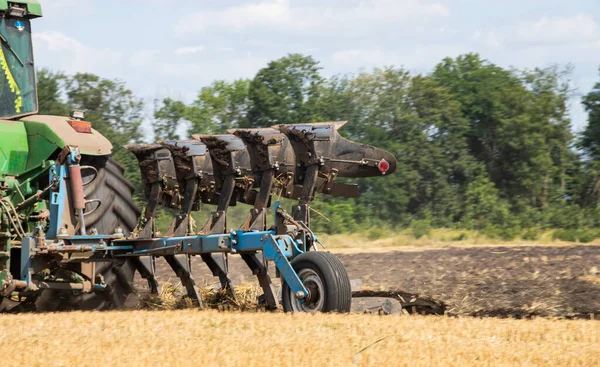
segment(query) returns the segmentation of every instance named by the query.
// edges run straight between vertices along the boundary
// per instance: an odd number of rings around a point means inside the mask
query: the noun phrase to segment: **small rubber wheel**
[[[350,311],[351,301],[351,285],[346,271],[340,260],[330,253],[326,252],[321,252],[311,251],[302,254],[293,259],[291,264],[300,279],[309,292],[309,296],[302,301],[297,299],[294,293],[283,279],[282,294],[282,304],[285,312],[306,312],[310,313],[319,312],[335,312],[346,313]]]

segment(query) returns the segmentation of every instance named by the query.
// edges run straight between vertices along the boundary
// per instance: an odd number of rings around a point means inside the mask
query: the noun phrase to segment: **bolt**
[[[93,236],[97,236],[99,233],[97,228],[93,228],[90,230],[90,234]]]
[[[68,234],[67,229],[64,227],[63,227],[59,229],[59,233],[60,235],[64,235]]]
[[[304,299],[305,297],[304,292],[300,291],[297,291],[295,295],[297,299]]]

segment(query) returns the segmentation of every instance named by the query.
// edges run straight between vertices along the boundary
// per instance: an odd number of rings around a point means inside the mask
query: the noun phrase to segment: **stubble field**
[[[550,246],[495,246],[434,247],[432,248],[333,249],[346,266],[351,279],[361,279],[370,293],[404,297],[403,301],[422,300],[434,305],[446,316],[425,316],[401,313],[384,316],[363,313],[374,305],[360,298],[353,299],[353,313],[349,315],[293,315],[276,312],[237,312],[201,311],[193,309],[158,311],[141,310],[134,296],[129,303],[130,310],[114,312],[0,315],[0,352],[3,366],[293,366],[428,366],[437,365],[454,366],[477,365],[502,366],[592,366],[600,364],[600,247],[572,245]],[[252,282],[252,276],[239,259],[232,256],[230,272],[237,284]],[[216,282],[202,262],[195,259],[193,267],[199,285],[209,285]],[[164,262],[158,261],[159,281],[177,282],[175,276]],[[145,297],[144,280],[136,279],[140,298]],[[427,307],[416,307],[416,311],[427,311]]]
[[[339,315],[292,315],[280,313],[244,313],[186,310],[174,311],[140,311],[27,315],[0,315],[0,341],[4,366],[253,366],[463,366],[467,365],[508,366],[600,366],[600,323],[580,320],[533,320],[460,318],[415,316]]]

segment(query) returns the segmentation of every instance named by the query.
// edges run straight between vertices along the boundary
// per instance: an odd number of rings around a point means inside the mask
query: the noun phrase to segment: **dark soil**
[[[600,247],[588,246],[556,247],[533,246],[529,247],[483,247],[439,249],[410,252],[401,251],[381,253],[339,254],[351,279],[361,279],[364,285],[382,291],[361,294],[398,298],[406,309],[420,312],[467,316],[488,316],[526,318],[537,316],[551,316],[569,318],[581,318],[600,317]],[[239,284],[254,280],[251,274],[239,257],[231,256],[230,273],[235,283]],[[218,283],[198,257],[193,262],[194,274],[198,285],[208,285]],[[179,282],[164,260],[158,260],[157,271],[160,281]],[[361,311],[371,306],[361,298],[357,298],[353,303],[364,306],[352,308],[356,311]],[[143,280],[137,279],[138,288],[144,289]]]

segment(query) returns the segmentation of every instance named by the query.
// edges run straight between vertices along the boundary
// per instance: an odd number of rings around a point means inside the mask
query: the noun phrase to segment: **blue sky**
[[[453,57],[468,52],[478,52],[485,58],[499,65],[529,68],[571,63],[574,68],[572,85],[585,95],[600,78],[600,3],[596,0],[565,1],[549,0],[422,0],[317,0],[175,1],[141,0],[41,0],[46,16],[33,23],[37,65],[71,73],[82,71],[124,80],[134,92],[148,100],[167,96],[191,102],[200,88],[217,79],[249,78],[268,62],[292,52],[311,55],[320,61],[326,76],[389,65],[402,66],[415,73],[427,73],[445,56]],[[586,116],[579,103],[581,96],[574,96],[570,105],[574,130],[579,130],[586,124]]]

